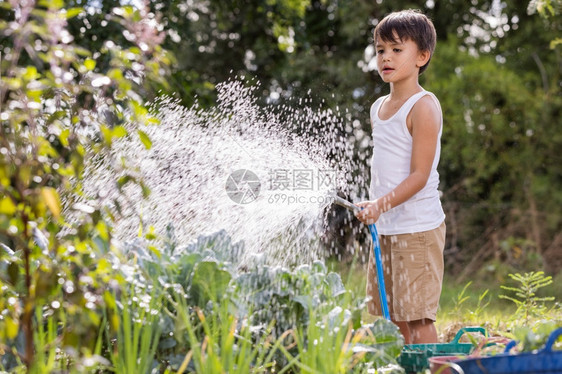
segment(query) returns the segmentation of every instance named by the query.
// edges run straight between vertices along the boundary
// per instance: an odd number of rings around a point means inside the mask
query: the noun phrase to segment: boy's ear
[[[426,64],[429,60],[431,56],[431,53],[428,51],[419,51],[416,63],[416,66],[420,68]]]

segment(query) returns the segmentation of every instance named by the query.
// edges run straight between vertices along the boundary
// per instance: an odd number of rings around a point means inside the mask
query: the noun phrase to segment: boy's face
[[[377,69],[383,81],[390,83],[394,83],[413,76],[417,77],[419,73],[419,68],[427,62],[428,53],[419,50],[417,45],[413,40],[405,39],[400,39],[395,33],[393,41],[385,41],[380,38],[375,39],[375,45]]]

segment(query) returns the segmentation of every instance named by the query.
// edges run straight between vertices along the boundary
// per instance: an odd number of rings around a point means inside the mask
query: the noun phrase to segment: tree
[[[110,40],[100,41],[100,48],[94,53],[76,43],[76,37],[68,30],[69,19],[85,19],[83,8],[66,8],[63,1],[29,1],[1,3],[2,20],[0,24],[2,84],[0,88],[0,231],[1,237],[0,308],[4,311],[0,323],[1,350],[21,356],[29,371],[42,371],[44,363],[35,356],[34,333],[41,322],[36,316],[65,313],[59,324],[68,323],[57,345],[75,348],[65,353],[79,356],[91,352],[94,335],[101,321],[91,310],[102,307],[105,300],[93,284],[108,284],[107,268],[100,266],[100,260],[111,248],[111,215],[96,203],[96,196],[84,196],[80,184],[86,159],[110,147],[114,138],[130,136],[122,125],[129,120],[148,124],[153,120],[141,98],[143,91],[149,89],[151,81],[163,84],[161,71],[169,61],[166,53],[160,46],[162,35],[149,21],[146,10],[120,7],[114,9],[107,23],[121,31],[129,43],[120,45]],[[117,183],[123,184],[135,179],[126,172]],[[68,205],[64,200],[77,195],[82,202]],[[148,148],[150,142],[140,130],[138,135]]]
[[[508,245],[507,254],[500,244],[512,238],[529,240],[526,252],[515,264],[536,266],[527,262],[533,253],[541,255],[552,242],[561,222],[558,210],[547,201],[558,201],[560,195],[556,190],[560,183],[554,154],[550,153],[551,142],[560,144],[550,110],[560,105],[559,101],[550,99],[541,91],[529,91],[524,78],[499,64],[490,56],[475,57],[459,52],[457,43],[449,43],[441,46],[426,77],[427,87],[440,97],[444,111],[445,122],[440,170],[444,204],[448,217],[450,250],[461,250],[448,260],[455,259],[458,267],[464,267],[461,278],[480,267],[483,261],[494,257],[506,259],[515,248]]]

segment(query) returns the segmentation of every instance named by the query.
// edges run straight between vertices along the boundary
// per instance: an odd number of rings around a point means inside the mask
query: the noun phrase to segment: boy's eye
[[[384,52],[381,48],[380,50],[377,50],[376,53],[378,54],[382,54]]]
[[[401,49],[395,48],[394,47],[394,52],[401,52]]]

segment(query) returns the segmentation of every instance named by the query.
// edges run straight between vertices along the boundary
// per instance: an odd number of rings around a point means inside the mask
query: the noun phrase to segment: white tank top
[[[378,115],[380,106],[387,96],[377,99],[371,107],[370,114],[373,126],[373,154],[371,166],[370,200],[380,198],[388,193],[409,176],[413,140],[406,123],[406,119],[415,103],[424,96],[428,95],[433,98],[441,111],[440,103],[433,94],[425,90],[411,96],[394,115],[386,120],[380,119]],[[439,175],[437,171],[440,155],[440,141],[443,123],[441,114],[441,123],[435,156],[427,183],[421,190],[405,202],[382,214],[377,222],[378,232],[383,235],[393,235],[426,231],[438,228],[445,218],[439,197]]]

